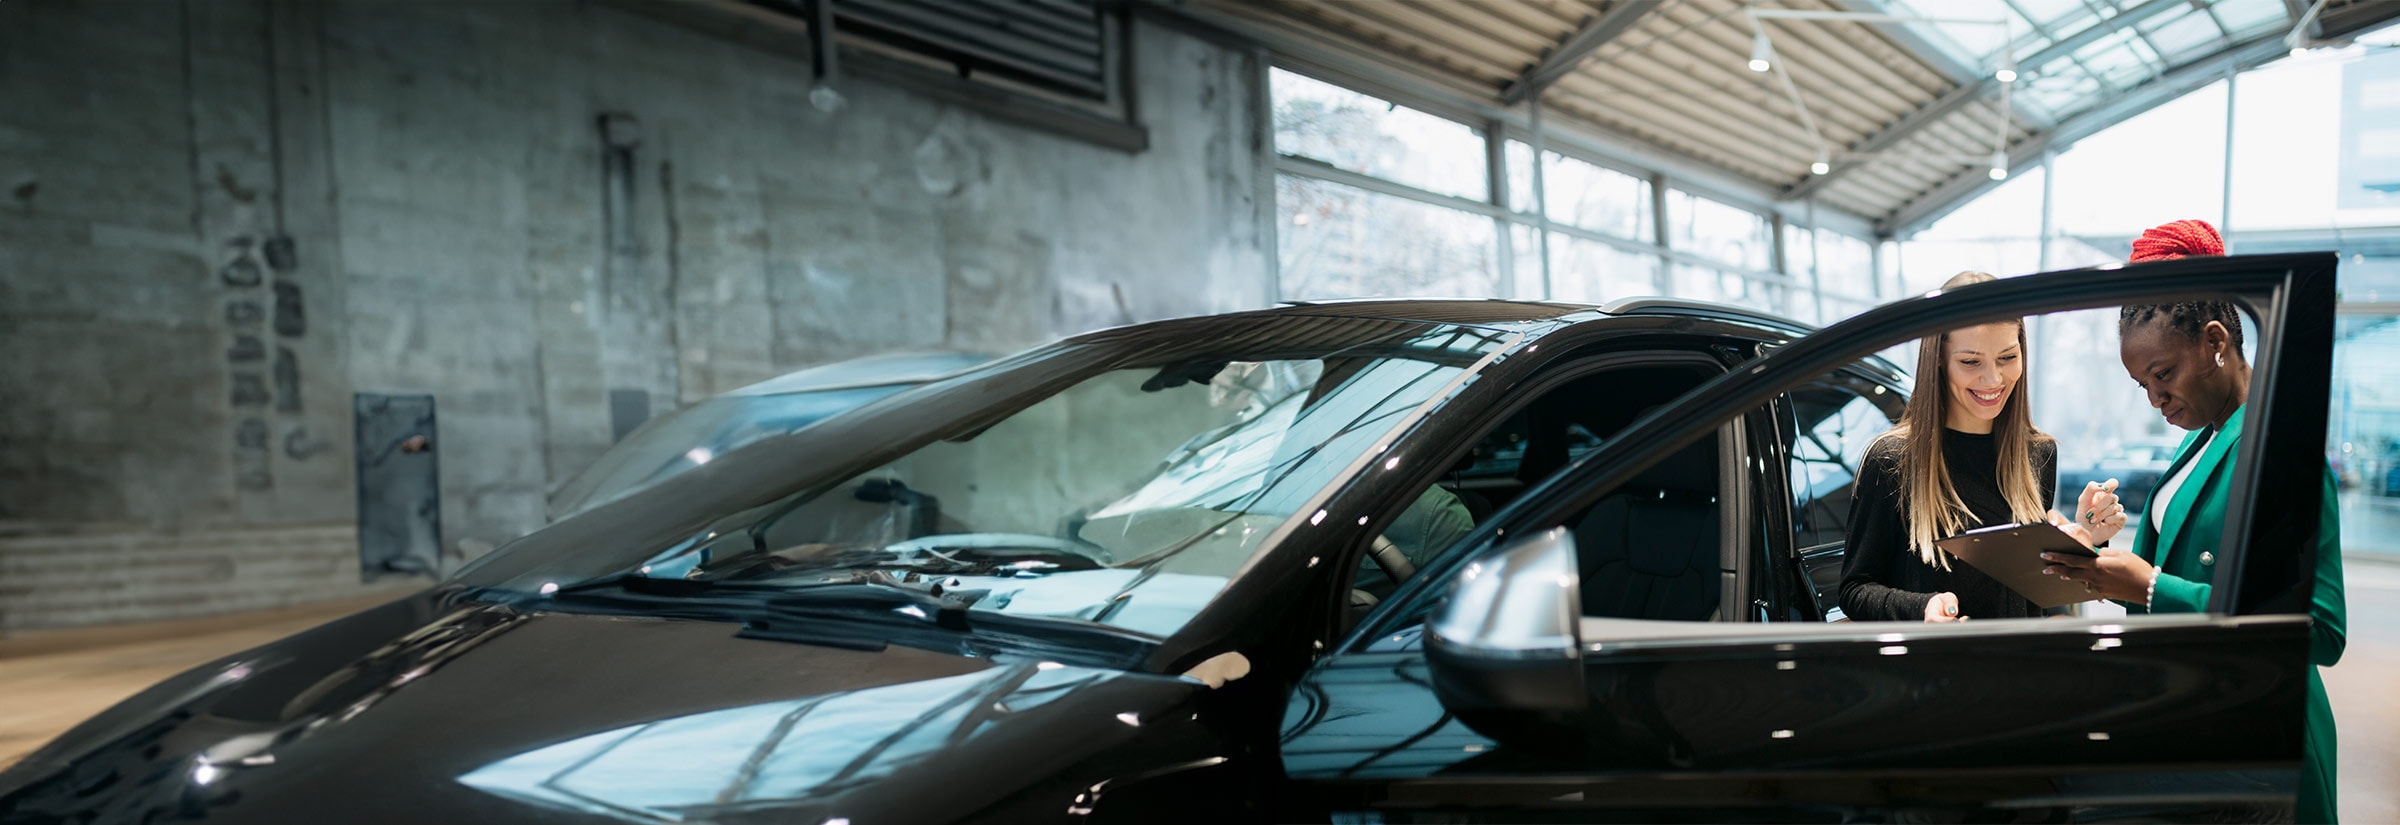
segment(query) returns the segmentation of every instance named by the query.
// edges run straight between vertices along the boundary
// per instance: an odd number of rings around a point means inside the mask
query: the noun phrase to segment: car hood
[[[1050,790],[1058,814],[1079,803],[1076,792],[1111,778],[1094,756],[1187,724],[1189,702],[1210,689],[1197,680],[1042,662],[997,661],[894,646],[873,652],[737,637],[728,623],[520,611],[506,606],[461,603],[427,592],[186,672],[86,722],[0,778],[0,819],[125,821],[221,815],[240,821],[947,821]]]

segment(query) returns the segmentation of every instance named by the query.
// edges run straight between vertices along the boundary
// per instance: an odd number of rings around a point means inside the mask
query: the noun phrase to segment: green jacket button
[[[2213,552],[2205,551],[2200,555],[2199,560],[2202,565],[2213,565],[2215,558]]]

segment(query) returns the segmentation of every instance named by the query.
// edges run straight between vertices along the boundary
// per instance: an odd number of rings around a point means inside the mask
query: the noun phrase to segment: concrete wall
[[[1273,251],[1262,237],[1257,59],[1146,25],[1135,28],[1137,99],[1151,148],[1131,154],[1019,127],[862,78],[844,79],[847,106],[829,115],[809,105],[807,63],[603,5],[563,0],[456,2],[193,0],[179,4],[14,0],[0,4],[0,576],[0,630],[187,615],[345,595],[336,577],[262,579],[195,559],[259,535],[263,547],[355,520],[350,398],[354,392],[431,392],[439,403],[442,519],[448,552],[498,543],[542,524],[545,494],[611,443],[609,390],[647,390],[657,411],[796,368],[894,348],[1008,350],[1097,326],[1255,306],[1269,298]],[[193,574],[132,587],[110,609],[86,611],[25,594],[134,581],[128,572],[48,561],[79,536],[119,548],[128,565],[176,556]],[[274,237],[289,236],[294,256],[270,254]]]

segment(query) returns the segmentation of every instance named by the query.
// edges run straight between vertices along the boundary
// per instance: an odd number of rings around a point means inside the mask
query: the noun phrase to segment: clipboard
[[[2040,571],[2049,564],[2039,557],[2044,552],[2096,558],[2098,554],[2047,522],[2031,524],[2008,524],[1974,530],[1936,541],[1936,546],[1975,567],[2040,607],[2051,608],[2098,599],[2082,583],[2067,581]]]

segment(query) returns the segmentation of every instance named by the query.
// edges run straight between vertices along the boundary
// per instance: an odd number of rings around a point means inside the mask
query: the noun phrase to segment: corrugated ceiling
[[[1989,184],[1990,156],[2003,145],[2017,163],[2063,122],[2088,135],[2094,118],[2122,119],[2143,109],[2117,101],[2235,55],[2253,64],[2271,56],[2301,10],[2259,8],[2276,0],[2011,0],[1876,2],[1872,0],[1662,0],[1190,0],[1193,11],[1368,48],[1453,84],[1489,89],[1502,104],[1556,52],[1592,42],[1595,28],[1610,36],[1565,68],[1542,94],[1550,122],[1636,140],[1754,182],[1788,199],[1803,197],[1881,223],[1927,212],[1929,200],[1970,198]],[[1762,19],[1780,72],[1786,72],[1819,130],[1811,136],[1776,74],[1750,71],[1753,8],[2009,19],[2011,27],[1979,27],[1993,35],[1983,57],[1966,53],[1978,27],[1927,23]],[[2339,21],[2347,34],[2400,15],[2400,2],[2330,2],[2322,16]],[[2000,83],[1992,78],[2003,42],[2021,64],[2004,127]],[[1816,177],[1810,166],[1828,154],[1834,173]]]

